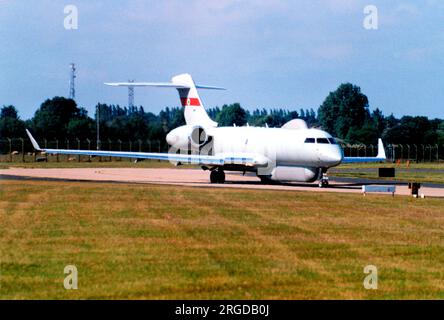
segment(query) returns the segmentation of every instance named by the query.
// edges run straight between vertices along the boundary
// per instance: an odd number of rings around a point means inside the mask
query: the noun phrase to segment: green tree
[[[371,121],[373,126],[377,133],[377,137],[381,137],[384,130],[386,126],[386,121],[384,116],[379,108],[378,108],[374,110],[371,115]]]
[[[375,126],[372,122],[368,122],[359,128],[357,127],[352,127],[348,132],[347,137],[346,135],[346,140],[355,143],[360,143],[368,145],[375,145],[379,137],[377,130]]]
[[[427,117],[419,117],[405,116],[400,119],[399,123],[388,129],[384,131],[383,138],[387,143],[404,144],[414,144],[418,145],[423,144],[430,144],[437,143],[432,140],[436,140],[436,136],[430,122]]]
[[[232,126],[234,123],[238,126],[244,126],[247,122],[247,112],[241,107],[239,103],[235,103],[230,105],[224,105],[220,112],[217,116],[216,120],[220,126]]]
[[[10,138],[25,137],[25,131],[24,122],[19,118],[17,110],[14,106],[10,105],[11,106],[3,106],[0,112],[0,138]]]
[[[438,127],[437,133],[438,137],[438,143],[440,144],[444,144],[444,120],[442,121],[441,122]]]
[[[67,99],[63,97],[56,97],[44,101],[36,112],[33,118],[33,128],[36,135],[42,138],[53,139],[65,139],[67,136],[80,134],[80,131],[73,132],[74,128],[84,127],[74,124],[70,126],[69,124],[71,120],[77,120],[82,119],[86,120],[87,116],[86,110],[78,108],[76,102],[71,99]],[[68,129],[72,130],[69,133]]]
[[[319,122],[322,128],[328,132],[342,139],[346,138],[350,130],[355,130],[362,127],[369,116],[368,105],[368,98],[362,93],[360,88],[350,83],[341,84],[336,91],[330,93],[320,107],[318,113]]]

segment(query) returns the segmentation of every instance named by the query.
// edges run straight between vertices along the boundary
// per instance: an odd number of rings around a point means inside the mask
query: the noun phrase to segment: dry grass
[[[44,162],[35,162],[31,160],[24,162],[19,161],[15,162],[0,162],[0,169],[6,169],[11,167],[28,168],[195,168],[199,166],[185,165],[176,166],[168,161],[146,160],[135,163],[133,158],[132,160],[126,159],[121,160],[115,159],[112,161],[107,161],[99,162],[97,158],[90,161],[86,158],[82,158],[80,162],[76,161],[62,161],[58,162],[54,161]]]
[[[0,180],[0,298],[25,299],[104,299],[131,298],[168,299],[369,299],[444,298],[444,201],[439,199],[414,200],[408,197],[368,196],[341,194],[194,188],[169,186],[40,182],[19,182]],[[76,265],[79,271],[79,290],[68,291],[63,288],[63,268],[70,263]],[[379,272],[379,289],[371,291],[363,289],[363,267],[370,264],[377,265]]]

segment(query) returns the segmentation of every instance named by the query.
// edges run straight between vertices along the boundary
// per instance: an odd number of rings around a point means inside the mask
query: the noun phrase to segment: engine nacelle
[[[278,166],[272,170],[271,175],[271,180],[280,181],[287,181],[308,182],[312,182],[316,181],[319,175],[319,168],[304,167],[282,166]]]
[[[205,129],[200,126],[196,126],[186,125],[177,128],[173,130],[167,135],[166,139],[168,144],[178,149],[188,149],[190,142],[192,147],[197,148],[201,147],[207,143],[209,139],[209,137]]]
[[[207,143],[208,141],[208,136],[206,130],[202,127],[198,126],[194,126],[192,130],[190,135],[190,139],[193,146],[196,147],[201,147]]]

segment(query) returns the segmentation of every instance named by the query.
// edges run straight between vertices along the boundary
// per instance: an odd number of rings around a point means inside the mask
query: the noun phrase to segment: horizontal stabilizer
[[[168,82],[114,82],[112,83],[104,83],[105,85],[119,87],[149,87],[168,88],[185,89],[189,89],[192,87],[184,84],[180,84]],[[212,86],[202,85],[196,85],[195,87],[198,89],[221,90],[226,90],[225,88]]]

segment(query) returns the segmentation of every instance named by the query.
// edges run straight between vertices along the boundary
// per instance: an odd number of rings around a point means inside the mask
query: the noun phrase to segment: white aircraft
[[[169,161],[175,164],[192,164],[199,165],[205,170],[210,170],[210,183],[225,183],[225,171],[253,172],[263,181],[285,181],[312,182],[319,180],[319,187],[326,187],[328,183],[327,170],[344,162],[378,162],[386,160],[384,148],[382,141],[378,140],[378,153],[376,157],[343,157],[343,152],[340,146],[330,134],[319,129],[307,128],[305,121],[298,119],[291,120],[281,128],[255,127],[246,126],[242,127],[218,127],[217,123],[210,119],[198,94],[197,89],[208,89],[225,90],[221,88],[210,86],[196,85],[189,74],[182,74],[172,78],[171,82],[163,83],[104,83],[111,86],[155,87],[174,88],[178,90],[186,121],[186,125],[177,128],[168,133],[166,140],[171,147],[169,153],[157,153],[59,149],[42,149],[27,129],[27,133],[35,149],[50,154],[61,154],[116,157],[124,157],[138,159],[152,159]]]

